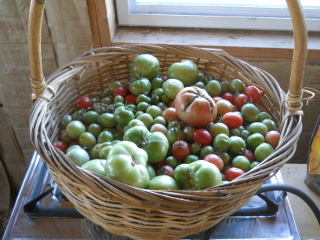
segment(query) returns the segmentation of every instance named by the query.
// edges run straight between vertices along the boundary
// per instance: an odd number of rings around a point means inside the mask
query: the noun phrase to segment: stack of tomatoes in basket
[[[261,111],[257,105],[263,93],[262,89],[256,86],[246,86],[240,79],[220,80],[213,74],[203,75],[192,60],[184,60],[172,64],[166,71],[166,76],[159,76],[160,63],[155,56],[148,54],[140,54],[131,62],[130,71],[132,78],[125,83],[115,81],[111,83],[97,96],[80,96],[76,102],[76,111],[72,114],[66,115],[61,119],[60,138],[54,145],[65,153],[79,167],[138,188],[170,190],[201,190],[231,181],[256,166],[273,152],[279,141],[280,134],[269,113]]]

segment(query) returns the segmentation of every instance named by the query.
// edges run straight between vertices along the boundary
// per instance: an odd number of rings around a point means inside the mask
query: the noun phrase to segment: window
[[[197,0],[199,1],[190,0],[116,0],[118,20],[119,26],[142,26],[165,27],[186,27],[207,28],[230,29],[272,30],[292,30],[290,15],[285,0],[223,0]],[[302,4],[307,22],[307,27],[309,31],[320,31],[320,0],[300,0]]]

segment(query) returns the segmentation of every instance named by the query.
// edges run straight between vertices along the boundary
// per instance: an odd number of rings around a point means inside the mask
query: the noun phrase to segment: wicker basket
[[[73,204],[77,210],[87,218],[112,233],[136,239],[176,239],[208,229],[246,204],[258,190],[263,182],[273,176],[294,154],[297,142],[302,129],[301,93],[306,55],[306,34],[304,18],[300,4],[295,0],[287,0],[294,27],[295,47],[288,95],[283,91],[273,77],[264,71],[229,55],[222,50],[197,48],[189,46],[167,45],[130,45],[93,49],[57,70],[45,80],[42,70],[40,44],[41,40],[40,36],[44,5],[41,1],[32,0],[29,21],[29,48],[31,68],[31,78],[34,102],[30,119],[30,132],[32,141],[36,150],[48,165],[51,175],[62,191]],[[281,132],[281,140],[274,152],[258,166],[231,182],[201,191],[169,191],[138,189],[104,177],[96,175],[76,167],[65,154],[53,147],[52,143],[58,138],[60,120],[64,115],[72,112],[75,101],[81,95],[95,96],[111,82],[117,80],[124,82],[129,79],[129,64],[135,56],[142,53],[154,54],[161,62],[160,72],[164,75],[171,64],[182,59],[192,59],[204,74],[212,73],[224,80],[241,79],[248,85],[254,83],[265,90],[259,107],[271,113],[277,122]]]

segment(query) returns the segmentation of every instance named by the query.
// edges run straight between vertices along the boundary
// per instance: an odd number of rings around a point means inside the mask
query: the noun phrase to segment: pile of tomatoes
[[[130,64],[131,80],[126,83],[112,82],[96,97],[81,96],[76,100],[76,112],[65,116],[61,119],[59,140],[53,144],[65,153],[79,167],[135,187],[151,189],[181,190],[201,190],[231,181],[255,167],[272,153],[279,143],[280,134],[275,123],[267,112],[260,111],[257,105],[262,97],[263,91],[255,86],[246,86],[239,78],[228,81],[219,80],[213,74],[205,75],[199,72],[195,63],[190,60],[182,60],[171,65],[167,71],[166,76],[159,76],[160,63],[155,56],[148,54],[140,54]]]

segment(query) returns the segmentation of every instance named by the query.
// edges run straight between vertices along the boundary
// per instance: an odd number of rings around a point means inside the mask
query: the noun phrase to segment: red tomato
[[[126,105],[127,104],[136,104],[136,102],[137,96],[133,94],[129,94],[131,95],[127,95],[125,98]]]
[[[157,168],[156,174],[157,172],[157,176],[163,175],[167,175],[173,178],[174,178],[174,170],[171,166],[167,165],[165,165],[161,166],[158,170]]]
[[[69,146],[68,145],[68,144],[62,141],[58,141],[54,143],[53,146],[59,149],[63,152],[66,153],[67,150]]]
[[[249,102],[250,102],[250,98],[246,95],[241,93],[242,94],[240,94],[235,97],[234,104],[240,109],[241,109],[243,105]]]
[[[241,127],[243,123],[243,119],[240,114],[233,112],[228,112],[224,114],[222,118],[222,123],[223,123],[228,126],[229,129],[235,129]]]
[[[251,150],[247,149],[246,148],[242,154],[242,155],[246,157],[250,162],[251,163],[255,161],[256,161],[254,154]]]
[[[273,130],[269,131],[265,136],[265,142],[269,144],[274,148],[276,148],[278,145],[280,138],[280,134],[281,136],[280,132]]]
[[[244,94],[248,96],[252,101],[254,103],[258,103],[260,101],[261,97],[261,91],[255,86],[249,86],[244,90]]]
[[[223,98],[219,96],[214,96],[216,97],[213,97],[214,102],[216,103],[221,100],[223,99]]]
[[[224,167],[224,163],[223,161],[218,155],[214,154],[207,154],[209,155],[205,156],[204,160],[209,162],[217,166],[220,171],[222,171]]]
[[[223,99],[227,100],[232,104],[234,104],[235,96],[236,95],[230,92],[227,92],[223,94],[222,97]]]
[[[127,92],[127,94],[130,94],[131,92],[129,88],[130,88],[130,84],[129,83],[125,85],[125,88]]]
[[[227,169],[225,173],[225,178],[227,181],[231,181],[240,176],[244,174],[245,173],[242,169],[234,167],[230,167],[232,168]]]
[[[215,103],[205,90],[192,86],[194,87],[187,87],[181,90],[177,95],[175,99],[175,109],[176,107],[178,117],[184,122],[188,125],[194,127],[204,127],[215,119],[217,115],[217,109]]]
[[[93,103],[92,104],[92,100],[88,97],[86,96],[82,96],[78,98],[76,102],[76,106],[78,110],[85,109],[87,109],[91,107]]]
[[[172,154],[177,160],[182,161],[189,155],[191,154],[191,150],[190,146],[186,141],[182,140],[179,140],[175,142],[174,143],[172,146]]]
[[[113,96],[115,96],[119,95],[123,97],[125,100],[125,98],[128,94],[128,93],[125,87],[118,86],[120,87],[117,87],[114,89]]]
[[[166,159],[165,158],[159,162],[154,163],[150,163],[154,168],[156,171],[166,164]]]
[[[212,138],[211,134],[210,133],[210,132],[205,129],[199,129],[197,130],[196,130],[193,136],[193,138],[194,142],[198,143],[202,146],[206,146],[211,144],[213,139]]]
[[[162,111],[161,116],[168,122],[175,120],[179,120],[179,117],[178,117],[176,109],[172,107],[170,107],[166,108],[166,109]]]

